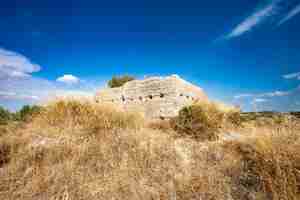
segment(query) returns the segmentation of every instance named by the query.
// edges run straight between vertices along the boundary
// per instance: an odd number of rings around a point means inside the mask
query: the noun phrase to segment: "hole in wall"
[[[181,96],[183,96],[183,94],[178,95]]]
[[[151,95],[147,96],[150,98],[148,99],[153,99],[153,96]]]
[[[164,94],[162,92],[160,95],[160,98],[163,98],[164,96]]]
[[[141,101],[144,99],[140,96],[139,99]]]
[[[165,117],[161,116],[159,116],[160,120],[165,120]]]
[[[125,100],[125,98],[122,94],[121,100],[124,102]]]

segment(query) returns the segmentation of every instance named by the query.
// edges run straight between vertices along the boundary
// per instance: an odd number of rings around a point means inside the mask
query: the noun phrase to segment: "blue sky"
[[[173,0],[157,1],[77,1],[34,0],[20,1],[1,1],[0,17],[0,105],[13,110],[27,103],[36,103],[49,96],[67,94],[93,95],[96,90],[104,86],[106,81],[113,75],[132,74],[140,78],[151,75],[165,75],[176,74],[202,87],[211,99],[242,106],[243,110],[252,110],[254,103],[259,110],[276,110],[281,111],[300,110],[300,59],[299,55],[300,45],[300,0],[263,0],[194,1],[190,0],[182,1]]]

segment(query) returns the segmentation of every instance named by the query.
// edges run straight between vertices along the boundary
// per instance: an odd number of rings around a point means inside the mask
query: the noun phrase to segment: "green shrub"
[[[116,77],[118,76],[113,76],[111,80],[109,80],[108,85],[111,88],[120,87],[122,86],[127,82],[131,81],[135,79],[133,76],[125,75],[124,76]]]
[[[279,115],[274,115],[272,118],[274,123],[277,125],[287,124],[288,122],[287,123],[288,119],[287,116],[286,116],[282,114],[277,114]]]
[[[214,103],[198,103],[193,105],[185,107],[179,111],[178,117],[174,118],[171,123],[175,130],[181,135],[185,135],[194,138],[202,140],[217,140],[217,133],[218,129],[222,126],[224,118],[224,112],[220,111]]]
[[[293,120],[297,119],[291,115],[281,113],[271,112],[253,112],[251,113],[242,113],[241,116],[241,120],[243,123],[247,123],[251,122],[255,124],[255,126],[277,126],[288,125],[292,118]]]
[[[187,136],[204,141],[207,140],[217,140],[219,131],[222,127],[223,128],[235,126],[237,127],[241,125],[242,121],[241,122],[240,110],[236,108],[219,103],[209,102],[200,102],[183,108],[179,111],[179,115],[176,117],[170,120],[171,127],[176,131],[182,136]]]
[[[11,113],[7,110],[0,106],[0,125],[5,125],[11,118]]]

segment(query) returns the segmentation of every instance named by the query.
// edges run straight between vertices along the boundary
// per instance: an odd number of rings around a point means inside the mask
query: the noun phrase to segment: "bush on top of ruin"
[[[124,75],[122,76],[113,76],[111,80],[108,81],[108,85],[110,88],[114,88],[123,86],[126,83],[130,81],[135,80],[135,77],[128,75]]]

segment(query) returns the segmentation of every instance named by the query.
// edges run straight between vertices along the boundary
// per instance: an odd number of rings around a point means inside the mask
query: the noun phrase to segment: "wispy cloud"
[[[257,98],[256,97],[253,101],[257,103],[261,103],[269,101],[267,99]]]
[[[299,104],[298,106],[295,102],[299,102],[300,96],[300,85],[297,87],[289,90],[283,91],[277,91],[261,93],[251,93],[239,94],[235,96],[234,97],[232,103],[239,105],[245,110],[249,111],[258,110],[271,110],[282,111],[286,112],[289,111],[300,110]]]
[[[262,93],[252,94],[249,93],[245,94],[239,94],[234,96],[234,99],[239,100],[237,99],[253,98],[261,98],[274,97],[278,97],[287,96],[291,94],[293,90],[289,91],[278,91]]]
[[[292,73],[283,75],[283,78],[288,79],[296,79],[300,80],[300,72],[295,72],[297,73]]]
[[[273,91],[275,92],[264,93],[259,96],[263,97],[277,97],[286,96],[291,94],[291,91]]]
[[[36,101],[40,99],[39,97],[35,95],[19,94],[15,92],[0,91],[0,98],[12,100],[31,100]]]
[[[282,0],[273,0],[271,3],[259,9],[234,28],[229,34],[224,37],[227,39],[228,39],[240,36],[245,33],[250,31],[258,25],[262,23],[270,17],[276,15],[279,11],[279,2]]]
[[[300,13],[300,4],[299,4],[291,10],[283,19],[279,21],[278,26],[279,26],[291,19],[295,16]]]
[[[264,6],[259,8],[253,13],[245,19],[239,24],[229,33],[223,37],[221,38],[229,39],[237,37],[242,35],[250,31],[260,24],[262,24],[268,20],[271,20],[276,19],[274,26],[275,25],[279,26],[288,21],[300,13],[300,4],[296,5],[278,22],[276,22],[280,19],[279,17],[283,15],[289,9],[287,5],[295,4],[293,3],[289,3],[289,2],[284,4],[284,0],[270,0],[269,3]]]
[[[237,94],[239,95],[235,95],[234,98],[235,99],[239,99],[248,97],[252,97],[255,95],[253,94]]]
[[[12,77],[19,78],[29,77],[31,73],[39,71],[42,68],[38,65],[33,63],[26,57],[18,53],[1,48],[0,49],[0,79]]]

